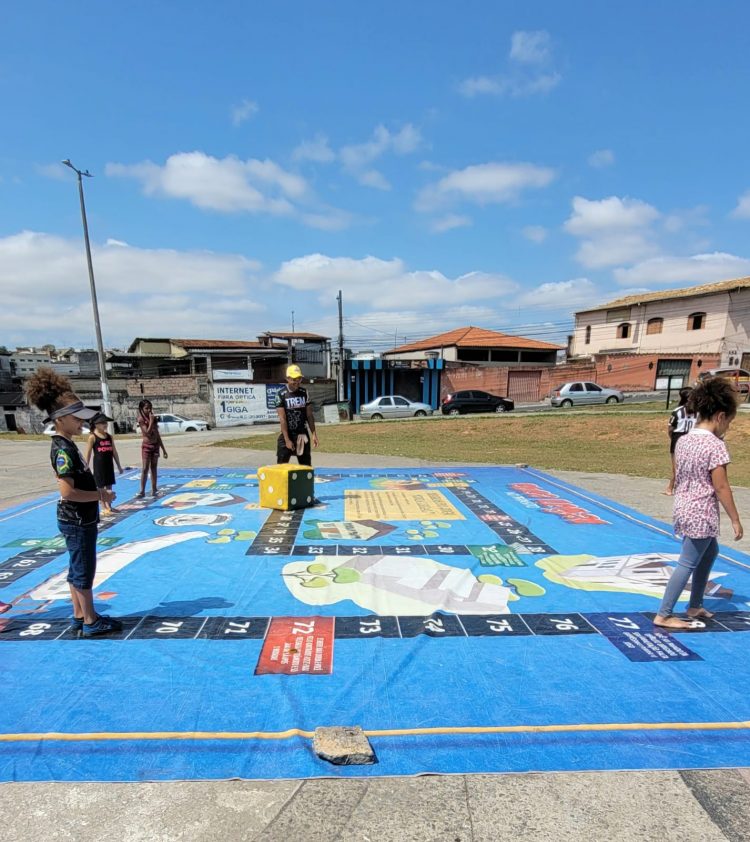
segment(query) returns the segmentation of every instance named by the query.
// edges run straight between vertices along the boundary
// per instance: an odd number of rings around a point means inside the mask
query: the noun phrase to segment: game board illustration
[[[597,769],[703,768],[750,765],[750,654],[750,560],[724,547],[707,588],[707,605],[716,615],[685,632],[667,633],[651,624],[680,547],[667,525],[531,469],[500,467],[451,469],[317,470],[315,507],[288,511],[259,508],[256,472],[233,469],[168,469],[159,498],[134,499],[138,484],[132,476],[118,480],[118,506],[100,525],[95,597],[100,609],[123,620],[123,632],[98,640],[80,640],[72,628],[65,545],[57,531],[53,495],[6,512],[0,527],[0,655],[5,680],[0,712],[0,780],[152,780],[296,777]],[[312,754],[309,738],[316,726],[357,724],[375,735],[378,763],[371,767],[332,767]]]

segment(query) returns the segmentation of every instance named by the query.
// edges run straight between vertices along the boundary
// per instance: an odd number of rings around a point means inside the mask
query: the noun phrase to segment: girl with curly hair
[[[97,489],[95,480],[73,439],[82,432],[83,423],[97,415],[96,411],[87,408],[73,391],[69,380],[59,375],[49,368],[40,368],[26,383],[27,400],[47,414],[46,422],[54,422],[55,432],[52,438],[50,458],[60,494],[57,509],[58,527],[64,538],[70,556],[68,578],[73,608],[73,626],[83,638],[97,637],[121,630],[122,624],[115,619],[96,613],[93,600],[93,586],[96,570],[96,546],[98,534],[99,503],[110,505],[115,495],[108,489]]]
[[[730,457],[723,439],[737,412],[737,394],[729,381],[719,377],[712,377],[700,382],[691,392],[686,405],[687,411],[698,416],[698,421],[691,431],[680,438],[675,447],[674,530],[682,539],[682,549],[676,566],[667,584],[662,602],[654,619],[656,626],[678,629],[691,627],[690,620],[713,617],[712,613],[703,607],[704,593],[711,569],[718,554],[719,516],[719,502],[730,518],[736,540],[743,538],[743,529],[727,477],[727,467]],[[687,611],[688,621],[673,615],[674,606],[692,576],[690,599]]]

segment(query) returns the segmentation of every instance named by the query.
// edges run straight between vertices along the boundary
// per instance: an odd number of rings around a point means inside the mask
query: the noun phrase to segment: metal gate
[[[692,359],[658,359],[657,364],[655,387],[658,391],[669,388],[679,388],[688,385],[692,363]]]
[[[541,398],[540,390],[541,378],[541,371],[518,371],[510,370],[508,374],[508,397],[518,403],[531,403],[539,401]]]

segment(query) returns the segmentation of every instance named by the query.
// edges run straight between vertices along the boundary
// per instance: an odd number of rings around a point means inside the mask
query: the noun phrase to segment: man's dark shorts
[[[297,456],[296,450],[287,448],[284,439],[283,435],[280,435],[277,441],[277,464],[284,464],[290,462],[291,456]],[[302,455],[297,457],[299,464],[311,466],[311,444],[309,438]],[[296,437],[292,437],[294,442]]]
[[[67,581],[74,587],[81,590],[92,589],[96,570],[96,545],[98,534],[98,529],[96,524],[84,526],[62,523],[57,523],[60,531],[64,537],[70,557]]]

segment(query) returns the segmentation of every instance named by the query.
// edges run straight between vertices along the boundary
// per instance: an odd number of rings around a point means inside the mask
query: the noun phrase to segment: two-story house
[[[606,357],[610,375],[614,366],[622,372],[627,367],[628,375],[622,385],[632,388],[664,388],[669,377],[691,383],[704,370],[716,367],[750,366],[750,277],[703,285],[627,296],[575,313],[575,331],[570,343],[569,354],[570,359],[596,359],[599,365]]]

